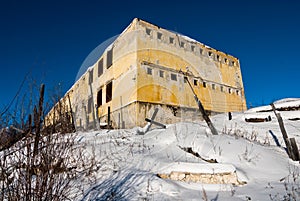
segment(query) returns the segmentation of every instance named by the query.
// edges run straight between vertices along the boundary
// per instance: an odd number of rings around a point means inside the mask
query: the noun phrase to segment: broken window
[[[174,39],[175,38],[171,37],[169,39],[170,44],[174,44]]]
[[[106,102],[108,102],[112,100],[112,81],[110,82],[106,85]]]
[[[161,40],[162,38],[162,33],[158,32],[157,33],[157,39]]]
[[[113,58],[113,48],[111,48],[111,49],[107,51],[107,68],[110,68],[112,66]]]
[[[159,76],[163,78],[164,76],[164,71],[160,70],[159,72]]]
[[[98,63],[98,77],[103,74],[103,59],[100,59]]]
[[[152,75],[152,69],[148,67],[147,70],[147,74]]]
[[[173,73],[171,73],[171,80],[177,81],[177,75]]]
[[[100,89],[97,94],[97,107],[98,107],[102,105],[102,89]]]
[[[92,104],[93,106],[92,101],[92,97],[89,97],[88,102],[87,113],[91,113],[92,111],[92,106],[93,108]]]
[[[146,34],[150,36],[151,34],[151,29],[147,28],[146,29]]]

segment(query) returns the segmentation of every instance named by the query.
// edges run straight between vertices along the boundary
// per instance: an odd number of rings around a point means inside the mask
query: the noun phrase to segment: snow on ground
[[[299,163],[289,159],[285,151],[285,145],[281,135],[277,120],[273,112],[266,112],[262,115],[271,116],[272,120],[268,122],[254,123],[245,122],[245,118],[261,116],[260,109],[252,109],[242,113],[232,113],[233,119],[229,122],[227,114],[221,114],[213,117],[212,121],[220,134],[216,136],[211,135],[205,123],[201,121],[197,122],[184,122],[168,125],[166,129],[153,128],[144,135],[140,134],[140,128],[124,130],[103,130],[83,133],[79,133],[78,141],[88,143],[87,151],[91,152],[95,147],[95,153],[100,165],[96,180],[91,186],[86,186],[85,195],[77,200],[281,200],[285,198],[294,195],[296,199],[300,199]],[[235,171],[241,185],[225,184],[205,184],[162,179],[156,175],[160,173],[169,173],[173,171],[178,171],[200,173],[226,172]],[[300,121],[290,121],[291,117],[300,117],[299,111],[281,111],[289,137],[295,137],[299,147],[300,143]],[[291,105],[295,106],[299,103],[299,99],[292,100],[287,101],[278,101],[276,105],[284,104],[285,107]],[[185,148],[188,148],[199,155],[188,153]],[[212,159],[218,163],[208,163]]]

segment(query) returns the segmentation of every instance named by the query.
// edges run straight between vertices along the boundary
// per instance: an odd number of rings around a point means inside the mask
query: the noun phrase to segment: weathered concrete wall
[[[192,92],[188,85],[184,80],[184,75],[180,74],[180,70],[188,73],[188,78],[192,85],[194,90],[202,102],[206,110],[215,113],[246,110],[246,105],[242,78],[238,59],[183,36],[174,33],[138,19],[134,19],[133,21],[104,53],[99,59],[71,88],[62,100],[68,104],[67,96],[69,96],[77,128],[85,129],[96,128],[99,118],[101,123],[107,123],[108,107],[110,107],[112,125],[116,128],[127,128],[145,125],[145,117],[151,117],[155,106],[160,108],[157,120],[163,123],[174,123],[179,121],[195,119],[200,118]],[[107,101],[106,96],[109,92],[108,85],[112,82],[112,99]],[[49,123],[54,118],[53,111],[48,114]],[[109,65],[109,52],[112,52],[112,65]],[[101,62],[103,66],[103,73],[98,74]]]

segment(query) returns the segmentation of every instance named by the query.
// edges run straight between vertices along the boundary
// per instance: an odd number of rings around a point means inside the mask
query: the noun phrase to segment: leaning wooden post
[[[190,87],[194,95],[194,98],[197,103],[199,109],[201,113],[204,120],[205,120],[213,135],[218,135],[218,133],[216,129],[211,121],[204,108],[201,102],[197,96],[188,79],[185,75],[184,78],[186,80]]]
[[[288,137],[287,133],[284,126],[282,118],[280,114],[281,113],[276,113],[276,109],[273,103],[271,103],[271,105],[273,112],[274,112],[279,124],[280,128],[285,144],[287,148],[287,152],[290,158],[294,160],[296,160],[296,157],[294,156],[293,149],[289,140]],[[298,152],[298,147],[297,150]],[[295,149],[294,151],[296,151]]]

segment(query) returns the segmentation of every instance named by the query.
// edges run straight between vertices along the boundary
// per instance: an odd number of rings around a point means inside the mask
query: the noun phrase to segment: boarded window
[[[98,107],[102,105],[102,89],[100,89],[97,94],[97,105]]]
[[[163,78],[164,76],[164,71],[160,70],[159,72],[159,76]]]
[[[173,73],[171,73],[171,80],[176,81],[177,81],[177,75]]]
[[[89,84],[92,84],[93,80],[93,70],[92,68],[89,72]]]
[[[106,87],[106,102],[108,102],[112,100],[112,82],[111,82],[107,84]]]
[[[92,111],[93,104],[92,103],[92,97],[89,97],[88,102],[87,113],[91,113]]]
[[[102,75],[103,73],[103,59],[100,59],[98,63],[98,77]]]
[[[112,66],[113,58],[113,48],[111,48],[111,49],[107,51],[107,68],[110,68]]]

